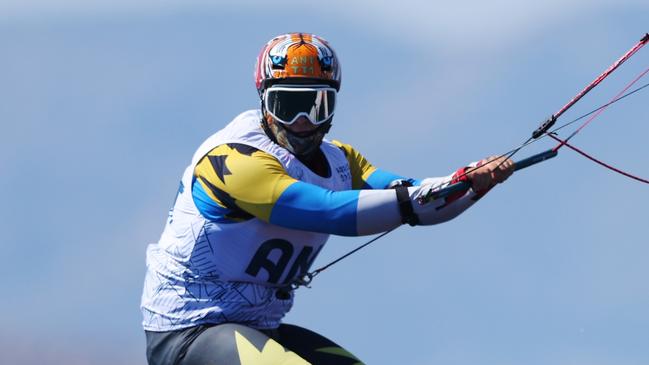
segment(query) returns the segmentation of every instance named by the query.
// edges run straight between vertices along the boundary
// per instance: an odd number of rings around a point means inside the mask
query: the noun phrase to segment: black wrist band
[[[414,226],[419,224],[419,218],[415,213],[412,204],[408,191],[408,187],[401,185],[395,187],[399,209],[401,216],[401,220],[402,224],[408,223],[409,225]]]

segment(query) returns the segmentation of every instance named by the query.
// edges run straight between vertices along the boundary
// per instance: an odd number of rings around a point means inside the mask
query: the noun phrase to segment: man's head
[[[337,92],[340,88],[341,74],[339,62],[334,51],[325,40],[314,35],[299,33],[292,33],[275,37],[264,46],[258,57],[255,72],[256,86],[262,102],[263,119],[262,123],[267,134],[279,144],[299,157],[307,158],[317,150],[324,136],[329,130],[335,109]]]

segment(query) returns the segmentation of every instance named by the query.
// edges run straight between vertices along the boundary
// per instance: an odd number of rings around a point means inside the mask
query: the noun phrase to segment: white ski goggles
[[[275,85],[265,90],[264,95],[264,105],[267,112],[274,118],[280,122],[287,125],[292,125],[299,117],[305,116],[313,125],[320,125],[330,120],[334,114],[337,92],[334,88],[324,85],[319,85],[307,87],[303,85]]]

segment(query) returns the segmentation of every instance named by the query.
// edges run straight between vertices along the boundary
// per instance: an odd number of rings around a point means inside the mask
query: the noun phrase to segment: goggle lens
[[[266,90],[265,95],[265,108],[275,119],[285,124],[293,124],[299,117],[304,116],[313,124],[318,125],[328,121],[333,116],[336,102],[336,90],[329,87],[292,87],[283,86],[279,87],[272,87]]]

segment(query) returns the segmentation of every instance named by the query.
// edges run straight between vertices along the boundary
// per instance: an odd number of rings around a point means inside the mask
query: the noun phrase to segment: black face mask
[[[315,129],[305,133],[295,133],[290,130],[281,123],[277,122],[270,124],[264,119],[262,122],[266,133],[273,141],[286,149],[293,154],[302,159],[309,159],[319,148],[325,135],[331,129],[331,120],[322,124]]]

